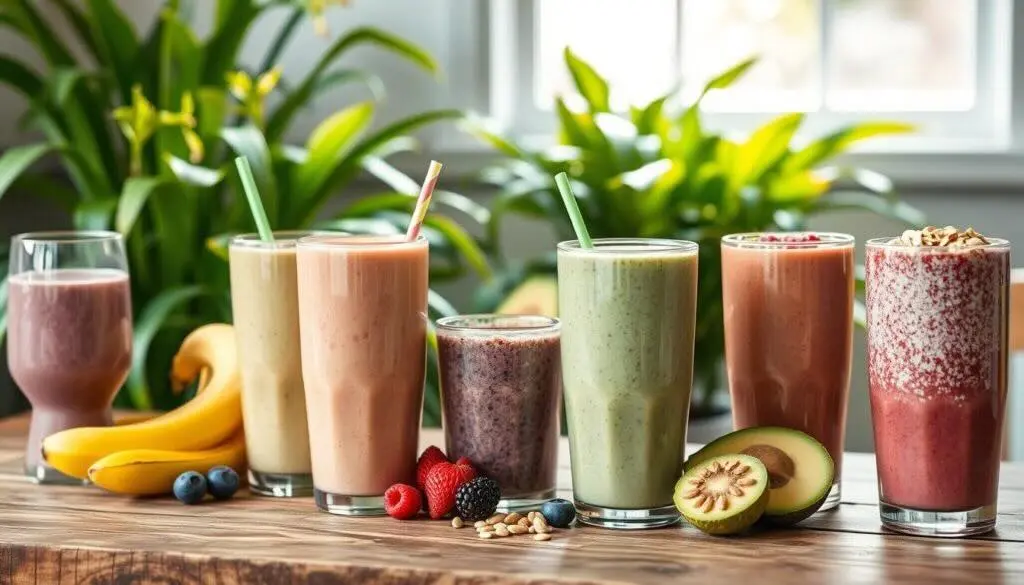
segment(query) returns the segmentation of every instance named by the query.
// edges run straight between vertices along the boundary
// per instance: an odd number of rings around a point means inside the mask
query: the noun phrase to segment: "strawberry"
[[[474,477],[476,473],[470,466],[442,462],[435,465],[428,474],[425,484],[425,490],[430,517],[434,519],[440,519],[454,509],[456,492],[459,487]]]
[[[421,490],[425,490],[426,479],[431,469],[438,463],[448,463],[449,461],[443,452],[437,446],[430,446],[422,453],[417,462],[416,471],[416,484]]]
[[[466,457],[460,457],[454,465],[459,474],[459,486],[464,484],[477,477],[477,473],[470,460]]]
[[[384,496],[385,510],[388,515],[399,520],[404,520],[414,518],[419,512],[422,505],[420,491],[416,488],[406,484],[394,484],[385,492]]]

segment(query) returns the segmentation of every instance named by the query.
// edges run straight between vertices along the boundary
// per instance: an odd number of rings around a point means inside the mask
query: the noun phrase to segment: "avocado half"
[[[815,513],[824,503],[833,484],[835,471],[833,460],[824,446],[812,437],[798,430],[782,427],[752,427],[724,435],[692,455],[684,464],[684,470],[688,470],[711,458],[728,454],[742,454],[755,456],[763,462],[770,476],[769,497],[763,519],[775,525],[794,525]]]
[[[554,276],[538,275],[529,278],[523,282],[509,294],[496,310],[496,313],[505,315],[520,314],[541,315],[551,317],[557,317],[557,281]]]

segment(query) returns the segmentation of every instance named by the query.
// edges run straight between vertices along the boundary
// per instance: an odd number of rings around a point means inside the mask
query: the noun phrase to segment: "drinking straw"
[[[568,177],[564,171],[555,176],[555,182],[567,211],[581,248],[588,249],[593,248],[593,244],[578,205]]]
[[[431,200],[432,194],[443,166],[440,162],[432,160],[420,192],[417,201],[406,236],[408,241],[414,241],[417,237],[425,217]]]
[[[246,157],[240,156],[235,159],[235,162],[251,212],[255,221],[261,240],[268,242],[274,242],[271,228],[261,201],[260,195],[254,179],[250,165]]]

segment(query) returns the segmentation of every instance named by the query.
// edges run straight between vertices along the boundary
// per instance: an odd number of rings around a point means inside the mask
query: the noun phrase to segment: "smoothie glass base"
[[[380,516],[386,514],[383,496],[352,496],[330,493],[314,488],[313,493],[316,505],[321,510],[335,515],[352,516]]]
[[[577,513],[577,520],[584,524],[597,527],[615,529],[649,529],[669,526],[679,522],[681,517],[677,508],[673,505],[650,509],[618,509],[591,505],[577,499],[574,503]]]
[[[533,493],[517,494],[515,497],[503,498],[498,502],[497,511],[507,512],[538,507],[542,504],[555,498],[556,496],[556,490],[552,489]]]
[[[24,471],[31,481],[36,484],[81,486],[88,485],[90,481],[75,478],[64,474],[51,467],[44,464],[27,464]]]
[[[248,481],[250,491],[258,495],[276,497],[310,497],[313,493],[313,483],[311,474],[297,474],[267,473],[248,470]]]
[[[996,523],[996,505],[994,504],[964,511],[945,511],[919,510],[890,504],[883,501],[880,505],[880,517],[884,527],[897,532],[912,535],[953,538],[984,534],[993,530]]]

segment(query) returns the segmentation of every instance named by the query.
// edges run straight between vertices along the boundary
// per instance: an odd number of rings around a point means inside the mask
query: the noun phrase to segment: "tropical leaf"
[[[91,53],[94,59],[101,62],[103,55],[102,50],[96,40],[89,20],[84,13],[75,3],[70,0],[51,0],[61,11],[63,16],[76,32],[80,40]]]
[[[383,81],[377,76],[356,70],[341,70],[324,74],[309,84],[303,83],[291,93],[286,98],[270,117],[266,129],[266,134],[269,140],[275,140],[283,137],[296,114],[319,94],[335,87],[352,82],[363,82],[369,89],[374,100],[380,101],[385,94]]]
[[[167,154],[165,160],[174,175],[180,180],[191,185],[201,187],[211,187],[219,183],[224,178],[225,174],[223,170],[217,170],[197,165],[194,165],[189,162],[169,154]]]
[[[218,0],[217,5],[217,17],[214,31],[207,41],[203,51],[205,56],[201,81],[203,86],[220,86],[223,82],[225,74],[234,68],[243,41],[252,24],[266,5],[252,0]]]
[[[748,58],[708,81],[702,90],[698,100],[711,91],[717,89],[724,89],[732,85],[738,79],[744,75],[751,67],[757,63],[758,58]]]
[[[266,212],[272,226],[280,226],[280,218],[284,213],[279,204],[276,180],[273,170],[272,159],[268,145],[263,134],[254,125],[248,124],[237,128],[222,128],[221,135],[224,141],[230,146],[237,156],[242,156],[247,158],[253,173]]]
[[[868,193],[851,191],[832,193],[816,200],[813,208],[818,211],[857,210],[869,211],[879,216],[898,221],[910,226],[922,226],[927,224],[927,216],[919,210],[904,202]]]
[[[736,151],[729,184],[734,190],[745,185],[758,183],[763,175],[781,160],[788,151],[789,144],[804,119],[804,113],[788,113],[779,116],[757,129]]]
[[[579,93],[587,102],[591,112],[607,112],[611,111],[610,100],[610,89],[607,81],[603,78],[587,63],[576,56],[567,45],[564,50],[564,58],[569,72]]]
[[[843,128],[812,142],[802,149],[787,157],[782,166],[781,172],[786,173],[809,169],[843,152],[856,142],[877,136],[899,134],[912,132],[916,129],[913,125],[896,122],[866,122]]]
[[[344,158],[346,153],[353,149],[355,141],[371,122],[375,108],[374,103],[366,101],[346,108],[329,117],[314,129],[306,145],[307,159],[298,167],[296,181],[299,194],[307,200],[321,192],[330,176]]]
[[[10,148],[0,156],[0,200],[16,179],[38,160],[53,150],[49,144],[31,144],[28,145]]]
[[[72,221],[76,230],[110,230],[111,218],[118,203],[118,199],[111,197],[80,202],[72,213]]]
[[[161,292],[148,302],[134,323],[132,368],[126,384],[133,406],[140,410],[153,410],[153,396],[148,384],[147,367],[150,345],[170,316],[187,302],[209,293],[206,289],[200,286],[179,286]]]
[[[319,88],[324,89],[325,73],[330,66],[351,48],[365,44],[370,44],[402,56],[426,70],[433,73],[438,71],[438,64],[429,54],[419,47],[399,37],[372,27],[360,27],[339,38],[325,53],[304,79],[273,114],[267,127],[267,135],[270,140],[276,140],[284,134],[294,116],[315,94]]]
[[[132,24],[113,0],[87,0],[90,21],[92,25],[92,35],[103,56],[103,62],[111,68],[119,89],[122,103],[129,103],[131,99],[131,88],[136,82],[136,64],[140,49],[140,45]]]
[[[34,99],[41,94],[44,84],[40,76],[24,63],[11,57],[0,55],[0,82],[18,91],[29,100]]]
[[[515,159],[527,159],[531,157],[529,153],[515,144],[513,140],[502,135],[495,127],[496,122],[472,114],[463,118],[459,125],[460,129],[480,139],[502,154]]]
[[[163,187],[168,186],[168,182],[164,179],[156,177],[133,177],[126,181],[118,201],[115,223],[115,229],[125,237],[131,233],[139,216],[149,199]]]
[[[494,276],[488,261],[486,255],[471,235],[455,221],[445,216],[434,214],[428,214],[424,219],[424,224],[440,232],[451,245],[476,273],[485,284]]]

